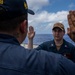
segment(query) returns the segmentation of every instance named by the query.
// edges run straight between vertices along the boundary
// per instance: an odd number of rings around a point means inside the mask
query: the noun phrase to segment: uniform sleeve
[[[57,75],[59,74],[60,75],[75,75],[75,63],[74,63],[70,60],[62,56],[61,56],[58,63]]]
[[[75,75],[75,63],[74,63],[70,60],[66,58],[59,54],[51,53],[52,52],[48,53],[48,55],[46,57],[46,71],[48,75]]]
[[[72,60],[75,64],[75,45],[72,49]]]
[[[46,47],[45,43],[40,44],[37,48],[34,49],[39,50],[45,50],[45,45]]]
[[[48,41],[44,42],[37,47],[36,50],[43,50],[48,51],[50,46],[51,41]]]

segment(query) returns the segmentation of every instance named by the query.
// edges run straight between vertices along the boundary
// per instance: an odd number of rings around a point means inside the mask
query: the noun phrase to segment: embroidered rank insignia
[[[28,7],[26,3],[24,1],[24,5],[25,9],[28,9]]]
[[[51,46],[54,46],[52,43]]]
[[[64,46],[67,48],[67,45]]]
[[[0,0],[0,4],[3,4],[3,0]]]

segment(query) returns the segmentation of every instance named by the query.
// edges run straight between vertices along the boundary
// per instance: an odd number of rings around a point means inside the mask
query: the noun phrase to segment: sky
[[[35,13],[35,15],[32,15],[28,14],[28,24],[29,26],[33,26],[36,34],[52,34],[52,28],[54,24],[54,23],[58,22],[63,23],[66,31],[67,33],[67,29],[69,26],[68,25],[67,16],[69,12],[69,10],[75,10],[75,0],[27,0],[28,6],[28,8],[33,10]]]

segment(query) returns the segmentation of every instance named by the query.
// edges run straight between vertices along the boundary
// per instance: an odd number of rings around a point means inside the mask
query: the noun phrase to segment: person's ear
[[[25,33],[27,26],[27,21],[25,20],[21,23],[20,27],[20,31],[23,33]]]

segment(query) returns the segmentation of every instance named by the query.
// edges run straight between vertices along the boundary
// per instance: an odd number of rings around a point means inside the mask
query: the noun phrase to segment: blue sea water
[[[53,39],[53,35],[51,34],[36,34],[34,38],[33,44],[39,45],[40,44],[46,41],[52,40]],[[65,34],[64,37],[65,40],[73,44],[74,46],[75,44],[72,40],[71,40],[67,34]],[[23,41],[23,43],[27,44],[28,42],[28,38],[26,36],[26,40]]]

